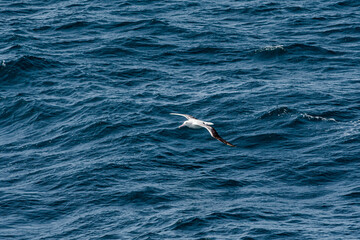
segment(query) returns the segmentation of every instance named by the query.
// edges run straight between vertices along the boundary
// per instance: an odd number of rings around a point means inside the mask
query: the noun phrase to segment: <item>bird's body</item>
[[[187,118],[187,120],[180,126],[178,127],[180,128],[185,126],[193,129],[197,129],[204,128],[208,130],[212,137],[230,146],[234,147],[236,146],[228,142],[219,136],[219,135],[213,127],[210,126],[214,124],[210,122],[207,122],[197,119],[192,116],[185,114],[173,113],[169,113],[172,115],[178,115]]]
[[[204,124],[207,125],[213,125],[197,119],[190,119],[186,121],[182,124],[185,126],[190,127],[188,128],[198,129],[202,128]]]

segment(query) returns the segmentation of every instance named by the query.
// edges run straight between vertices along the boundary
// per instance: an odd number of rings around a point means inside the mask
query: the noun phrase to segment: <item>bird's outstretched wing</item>
[[[196,118],[190,115],[186,114],[172,113],[169,114],[173,115],[177,115],[182,116],[188,119],[196,119]]]
[[[228,142],[219,136],[219,135],[214,128],[208,125],[204,124],[201,125],[201,126],[207,129],[213,138],[214,138],[228,145],[228,146],[235,147],[236,147],[236,146]]]

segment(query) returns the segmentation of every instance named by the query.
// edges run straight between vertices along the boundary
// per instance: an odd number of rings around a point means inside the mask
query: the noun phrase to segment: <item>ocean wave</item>
[[[111,47],[106,46],[102,47],[88,51],[85,53],[93,55],[97,57],[101,56],[104,57],[117,57],[125,55],[133,55],[137,53],[134,49],[128,49],[120,47]]]
[[[125,47],[132,49],[138,49],[136,50],[143,49],[172,49],[177,46],[175,46],[171,44],[161,44],[161,42],[155,41],[153,39],[146,37],[134,37],[130,38],[127,38],[120,41],[124,41],[121,44]]]
[[[360,199],[360,189],[359,187],[355,187],[350,190],[344,195],[342,196],[345,198],[347,198],[353,200]]]
[[[343,8],[344,7],[358,7],[360,6],[359,2],[351,0],[345,0],[343,1],[338,1],[337,3],[333,3],[332,6]]]
[[[34,56],[26,55],[12,61],[6,61],[5,66],[0,67],[0,74],[1,72],[0,80],[3,84],[18,83],[23,83],[23,79],[20,77],[24,74],[29,73],[33,71],[36,71],[61,66],[61,63],[56,61]]]
[[[171,226],[171,229],[176,230],[185,230],[190,231],[188,230],[193,230],[197,229],[198,230],[207,226],[208,224],[206,221],[201,218],[195,217],[189,217],[191,218],[184,219],[180,219],[175,223]]]
[[[315,46],[307,44],[295,43],[288,45],[280,45],[268,46],[255,50],[255,56],[261,59],[270,59],[280,57],[289,57],[289,60],[299,60],[306,59],[312,57],[328,57],[339,56],[343,54],[341,51],[330,50],[323,47]]]
[[[184,183],[188,186],[192,188],[204,188],[209,189],[228,188],[234,188],[243,187],[249,184],[248,182],[244,181],[245,182],[232,179],[211,178],[210,178],[198,178],[196,179],[188,180]]]
[[[0,49],[0,207],[1,224],[0,239],[202,239],[225,239],[326,239],[357,238],[357,205],[359,197],[358,176],[360,129],[359,66],[359,26],[358,3],[350,0],[319,1],[315,3],[240,1],[102,1],[52,0],[47,2],[14,0],[2,3],[0,12],[6,20],[2,22]],[[238,147],[231,148],[213,138],[206,129],[177,128],[186,118],[170,116],[171,112],[185,113],[213,123],[218,134]]]
[[[302,117],[311,121],[329,121],[338,122],[333,118],[327,118],[319,116],[315,116],[305,113],[301,113],[301,115]]]
[[[326,112],[322,113],[319,115],[315,115],[293,109],[291,109],[287,107],[278,107],[263,114],[258,118],[261,119],[271,119],[273,118],[278,119],[282,117],[291,117],[289,118],[291,121],[295,120],[304,119],[310,121],[324,121],[337,122],[336,118],[331,117],[327,117],[330,116],[334,116],[339,117],[341,116],[339,112]]]
[[[80,30],[84,28],[87,28],[93,25],[93,23],[92,22],[84,21],[79,20],[71,23],[67,23],[62,25],[55,28],[56,31],[70,31]]]
[[[292,114],[292,113],[296,112],[296,111],[287,107],[278,107],[265,113],[260,116],[259,119],[264,119],[271,118],[276,117],[274,118],[280,117],[284,115]]]
[[[148,68],[139,68],[135,67],[137,68],[130,68],[122,69],[118,71],[111,72],[110,74],[111,76],[115,76],[119,79],[127,80],[134,77],[141,78],[137,81],[131,80],[125,82],[121,82],[121,84],[124,84],[128,86],[132,86],[140,84],[142,85],[144,84],[148,84],[143,80],[146,79],[161,79],[163,75],[163,72],[159,70]]]
[[[276,45],[274,46],[266,46],[266,47],[255,50],[255,55],[262,58],[266,59],[267,58],[271,58],[283,55],[287,52],[287,49],[282,45]]]
[[[289,139],[287,138],[289,137],[286,133],[282,133],[272,132],[273,133],[268,133],[254,134],[246,136],[246,135],[241,138],[246,141],[245,146],[245,147],[250,148],[260,147],[264,147],[264,145],[279,144],[281,144],[278,142],[284,142]]]
[[[223,48],[219,48],[210,46],[196,46],[198,47],[194,47],[187,50],[186,53],[191,54],[214,54],[223,52],[224,50]]]
[[[343,53],[334,50],[330,50],[323,47],[306,44],[295,43],[297,44],[292,44],[286,47],[287,50],[291,53],[300,53],[304,54],[306,53],[311,54],[330,55],[330,56],[335,55],[339,55]]]

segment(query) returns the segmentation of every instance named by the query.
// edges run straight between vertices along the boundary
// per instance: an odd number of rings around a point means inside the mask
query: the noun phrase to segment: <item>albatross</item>
[[[215,124],[210,122],[206,122],[195,118],[195,117],[192,116],[187,114],[171,113],[169,114],[173,115],[176,115],[185,117],[187,119],[183,124],[178,127],[180,128],[186,126],[190,128],[197,129],[203,128],[207,129],[212,137],[228,145],[229,146],[234,147],[236,146],[228,142],[219,136],[219,135],[213,127],[210,126]]]

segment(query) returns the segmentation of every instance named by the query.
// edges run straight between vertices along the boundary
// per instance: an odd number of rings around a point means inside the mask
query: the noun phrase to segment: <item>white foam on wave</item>
[[[344,129],[343,132],[342,136],[345,137],[357,137],[360,132],[360,120],[355,120],[357,121],[352,121],[347,124],[342,128]]]
[[[276,50],[280,50],[285,51],[284,45],[275,45],[273,46],[267,46],[257,50],[256,52],[272,51]]]
[[[305,113],[303,113],[300,115],[304,118],[306,118],[310,120],[328,121],[332,121],[337,122],[334,118],[326,118],[319,116],[313,116],[309,114]]]

